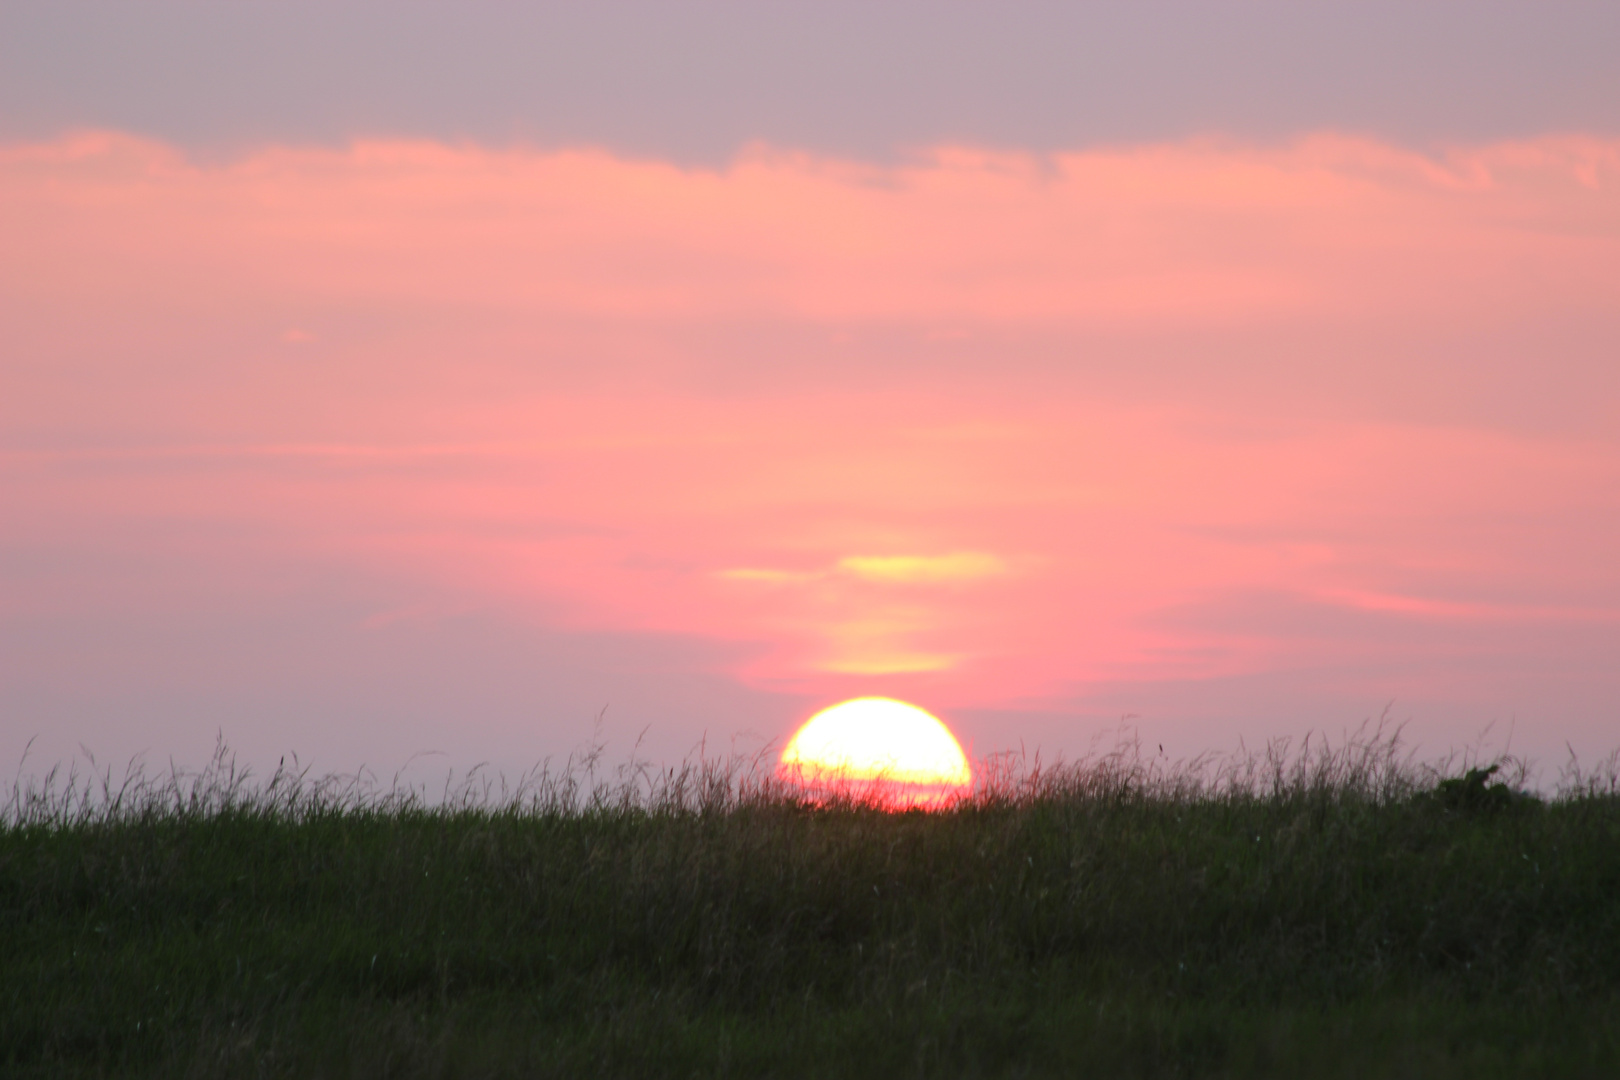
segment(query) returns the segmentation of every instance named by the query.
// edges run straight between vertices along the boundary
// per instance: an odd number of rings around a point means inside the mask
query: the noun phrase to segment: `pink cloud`
[[[716,172],[590,153],[365,142],[344,151],[269,147],[225,164],[198,164],[159,144],[99,133],[0,150],[0,332],[6,541],[18,549],[81,551],[52,574],[11,573],[14,612],[94,614],[121,587],[130,605],[268,602],[270,566],[358,567],[568,632],[684,636],[733,646],[724,674],[751,686],[817,697],[913,691],[946,708],[1050,707],[1105,683],[1244,677],[1352,656],[1372,664],[1429,663],[1443,695],[1459,627],[1609,627],[1620,610],[1616,347],[1620,338],[1620,143],[1572,137],[1456,149],[1434,158],[1330,134],[1275,148],[1204,141],[1036,157],[944,147],[888,168],[757,148]],[[95,552],[188,552],[190,584],[158,599],[129,576],[115,586]],[[1368,613],[1438,627],[1425,646],[1363,622],[1289,632],[1277,596],[1312,612]],[[358,629],[431,624],[435,607],[409,596],[355,621]],[[1619,702],[1615,677],[1595,668],[1594,714]],[[1489,648],[1547,649],[1530,631]]]

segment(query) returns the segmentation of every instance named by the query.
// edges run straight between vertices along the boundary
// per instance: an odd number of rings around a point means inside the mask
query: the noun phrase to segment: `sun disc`
[[[926,789],[935,794],[967,786],[972,781],[968,761],[955,737],[940,720],[916,706],[888,698],[868,697],[845,701],[814,714],[793,737],[782,752],[780,766],[785,776],[817,785],[848,782],[889,785],[902,789]]]

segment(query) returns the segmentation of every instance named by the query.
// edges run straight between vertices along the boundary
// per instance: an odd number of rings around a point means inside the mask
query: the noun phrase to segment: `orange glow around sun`
[[[955,737],[939,719],[915,706],[889,698],[866,697],[846,701],[818,712],[803,725],[784,748],[779,765],[782,776],[795,782],[817,788],[853,785],[882,803],[909,806],[933,804],[966,792],[972,780],[968,761]]]

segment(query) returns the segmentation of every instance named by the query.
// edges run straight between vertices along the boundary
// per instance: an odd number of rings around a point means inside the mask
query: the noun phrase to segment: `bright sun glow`
[[[956,739],[940,720],[916,706],[888,698],[868,697],[847,701],[818,712],[794,735],[782,753],[781,768],[786,777],[815,785],[849,783],[882,785],[887,796],[908,804],[930,802],[965,789],[972,779],[968,761]]]

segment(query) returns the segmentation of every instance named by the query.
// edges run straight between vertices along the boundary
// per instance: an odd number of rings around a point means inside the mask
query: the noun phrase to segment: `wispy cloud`
[[[996,555],[980,552],[954,552],[941,555],[846,556],[838,561],[836,568],[863,580],[902,584],[932,584],[965,582],[1000,576],[1010,572],[1007,563]]]

